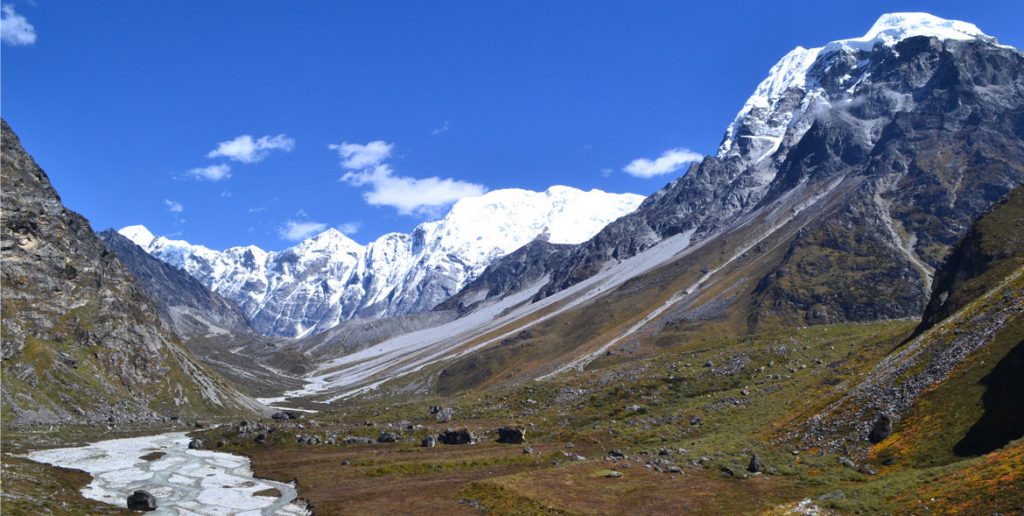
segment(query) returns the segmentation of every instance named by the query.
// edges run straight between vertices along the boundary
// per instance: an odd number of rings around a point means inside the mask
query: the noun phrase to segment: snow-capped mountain
[[[633,211],[644,200],[642,196],[554,186],[543,192],[514,189],[498,190],[458,201],[443,219],[420,224],[410,233],[388,233],[363,246],[333,228],[280,252],[268,252],[254,246],[233,247],[222,251],[154,235],[143,226],[129,226],[118,231],[157,258],[185,270],[212,290],[240,305],[258,332],[269,335],[302,336],[323,331],[346,319],[414,313],[430,309],[460,290],[495,260],[536,239],[571,245],[588,239],[613,220]]]
[[[696,244],[792,191],[821,196],[841,183],[856,194],[843,204],[847,213],[822,220],[814,231],[803,230],[788,263],[763,281],[758,294],[764,303],[778,304],[766,312],[813,313],[815,321],[917,316],[929,287],[933,270],[978,214],[1022,180],[1020,134],[1024,87],[1020,73],[1023,56],[1019,50],[1001,44],[972,24],[921,13],[883,14],[863,37],[837,40],[816,48],[797,47],[773,66],[727,128],[717,154],[691,166],[687,174],[650,197],[636,212],[609,225],[592,239],[570,251],[549,273],[550,281],[538,297],[552,294],[588,278],[612,262],[632,256],[672,236],[685,233]],[[816,286],[797,293],[792,286],[797,280],[811,284],[827,270],[826,250],[872,262],[857,273],[873,270],[878,284],[893,288],[884,294],[844,291],[845,285],[835,291]],[[834,278],[847,276],[838,269]]]

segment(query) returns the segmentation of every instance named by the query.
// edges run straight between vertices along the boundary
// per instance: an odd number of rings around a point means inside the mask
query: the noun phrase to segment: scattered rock
[[[881,442],[892,434],[893,420],[891,416],[882,412],[873,424],[867,439],[874,444]]]
[[[747,471],[754,473],[761,473],[765,471],[765,465],[756,454],[752,455],[747,467]]]
[[[627,455],[623,452],[617,449],[613,449],[607,453],[607,457],[614,459],[626,459]]]
[[[611,471],[605,475],[605,477],[610,478],[620,478],[623,476],[621,472],[617,471]]]
[[[436,447],[437,443],[437,439],[434,435],[429,435],[423,439],[422,444],[421,442],[422,447],[428,448],[432,448]]]
[[[267,438],[267,434],[262,432],[258,434],[257,434],[255,438],[254,437],[254,442],[258,444],[262,444],[266,442]]]
[[[699,415],[694,415],[690,417],[689,422],[691,426],[697,426],[702,424],[702,419]]]
[[[856,466],[854,462],[850,459],[846,457],[840,457],[839,460],[840,465],[844,466],[844,467],[852,469],[856,469]]]
[[[498,442],[508,444],[521,444],[526,441],[525,437],[526,433],[525,429],[509,427],[498,428]]]
[[[152,462],[160,459],[167,455],[165,452],[152,452],[147,454],[140,457],[143,460]]]
[[[148,492],[144,490],[137,490],[127,498],[127,508],[136,511],[152,511],[157,509],[157,505],[156,498]]]
[[[454,445],[473,444],[475,441],[475,435],[467,429],[456,430],[448,429],[438,435],[438,440],[442,443],[448,445]]]
[[[452,407],[430,406],[430,413],[434,416],[437,421],[442,422],[447,422],[452,420],[454,416],[454,411]]]
[[[275,498],[280,498],[283,494],[276,488],[270,488],[255,492],[254,491],[253,496],[259,496]]]
[[[528,454],[528,455],[533,453],[533,448],[528,446],[523,448],[523,454]]]
[[[189,441],[188,445],[188,449],[194,449],[198,450],[203,449],[204,445],[203,441],[199,439],[193,439]]]
[[[385,443],[390,443],[397,442],[400,438],[399,434],[392,432],[388,432],[384,431],[386,432],[381,432],[376,442]]]

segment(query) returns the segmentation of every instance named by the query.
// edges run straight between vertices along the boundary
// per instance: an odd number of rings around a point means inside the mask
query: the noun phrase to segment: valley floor
[[[968,420],[930,429],[928,421],[942,419],[937,413],[912,414],[893,436],[870,448],[868,454],[828,452],[804,445],[806,419],[819,412],[905,340],[915,325],[909,321],[808,327],[778,334],[685,339],[638,356],[605,355],[583,372],[569,372],[553,379],[434,399],[349,400],[330,410],[289,420],[265,420],[260,427],[233,422],[207,432],[207,441],[226,440],[223,451],[247,455],[256,476],[284,482],[295,480],[300,495],[317,514],[827,514],[1019,513],[1024,506],[1024,439],[1018,438],[983,456],[957,456],[952,446],[982,415],[983,387],[951,401],[938,389],[924,396],[920,412],[939,402],[947,412],[967,415]],[[115,508],[82,499],[77,492],[88,480],[86,474],[39,465],[8,453],[93,439],[97,430],[60,429],[58,433],[21,431],[5,438],[3,514],[57,513],[90,514],[117,512]],[[421,446],[422,439],[448,429],[467,429],[477,436],[477,444]],[[988,372],[1018,349],[1016,341],[1004,339],[989,346],[980,362]],[[526,443],[498,444],[496,429],[508,426],[526,429]],[[430,405],[452,408],[452,419],[444,422],[431,413]],[[954,376],[972,384],[982,369]],[[395,433],[396,442],[376,442],[383,433]]]
[[[866,459],[801,447],[801,423],[834,399],[837,385],[856,380],[903,341],[915,323],[901,322],[804,328],[792,333],[679,344],[641,358],[601,357],[589,370],[546,381],[441,399],[409,401],[393,400],[349,402],[338,409],[278,424],[264,445],[230,427],[220,429],[229,449],[251,457],[256,475],[283,481],[296,479],[300,493],[318,514],[639,514],[692,514],[925,513],[1017,514],[1024,506],[1024,440],[1018,439],[988,455],[961,458],[948,449],[916,445],[913,451],[897,449],[897,436],[875,447]],[[422,439],[448,429],[470,429],[478,437],[478,444],[421,447]],[[525,427],[526,444],[497,444],[497,427]],[[440,422],[427,410],[431,404],[453,407],[454,420]],[[372,442],[388,431],[397,435],[397,443]],[[760,473],[747,470],[754,454],[762,464]],[[994,354],[1009,352],[1005,345]]]

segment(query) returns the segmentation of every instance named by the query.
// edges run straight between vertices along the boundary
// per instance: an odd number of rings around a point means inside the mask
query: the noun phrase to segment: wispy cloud
[[[169,199],[165,199],[164,202],[165,206],[169,212],[176,214],[182,213],[185,210],[182,204],[176,201]]]
[[[252,135],[245,134],[228,141],[220,142],[216,148],[207,154],[208,159],[222,157],[245,163],[256,163],[266,158],[271,152],[276,150],[288,152],[294,148],[295,140],[283,134],[272,136],[268,135],[254,139]]]
[[[363,144],[359,144],[346,142],[328,145],[328,148],[336,151],[341,159],[341,166],[346,169],[352,170],[363,169],[376,166],[388,158],[391,154],[393,148],[393,144],[378,140]]]
[[[20,46],[33,45],[37,38],[34,26],[23,16],[16,13],[13,5],[2,5],[0,8],[0,39],[4,43],[13,46]]]
[[[188,170],[185,174],[187,176],[198,180],[213,181],[219,181],[227,179],[231,177],[231,167],[227,164],[218,164],[205,167],[199,167]]]
[[[421,179],[395,175],[389,165],[381,164],[371,169],[355,172],[349,172],[343,175],[342,180],[354,186],[370,185],[372,189],[364,194],[364,198],[368,204],[389,206],[397,209],[400,214],[407,215],[417,214],[434,215],[438,209],[465,197],[479,196],[486,192],[486,188],[482,185],[449,178],[430,177]]]
[[[308,238],[325,230],[329,226],[324,223],[309,221],[299,221],[289,220],[283,226],[279,228],[278,234],[282,239],[290,241],[300,241]]]
[[[354,235],[358,233],[362,226],[362,222],[345,222],[337,226],[337,229],[346,235]]]
[[[448,131],[450,127],[449,121],[445,121],[441,126],[431,130],[430,135],[436,136]]]
[[[667,150],[654,160],[643,158],[635,159],[623,168],[623,171],[635,177],[649,178],[674,172],[678,170],[688,163],[700,160],[703,157],[698,153],[685,148],[675,148]]]

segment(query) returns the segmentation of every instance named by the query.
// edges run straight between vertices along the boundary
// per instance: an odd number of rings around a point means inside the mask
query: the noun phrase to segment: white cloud
[[[436,136],[443,133],[448,131],[450,127],[449,121],[444,121],[443,125],[437,128],[433,129],[430,133],[431,135]]]
[[[370,205],[382,205],[394,207],[403,215],[419,214],[432,214],[436,209],[450,204],[462,198],[481,195],[487,191],[483,185],[447,178],[432,177],[420,179],[410,177],[396,176],[388,165],[382,164],[373,168],[357,172],[348,172],[342,176],[342,180],[354,186],[372,185],[372,189],[364,194],[364,198]]]
[[[308,221],[298,221],[288,220],[278,231],[280,238],[290,241],[300,241],[308,238],[325,230],[329,226],[324,223]]]
[[[245,134],[228,141],[220,142],[216,148],[207,154],[208,158],[223,157],[244,163],[255,163],[265,159],[274,149],[289,153],[294,147],[295,141],[284,134],[273,136],[266,135],[255,140],[251,135]]]
[[[14,7],[10,5],[3,5],[0,9],[0,38],[2,42],[12,46],[22,46],[35,44],[36,39],[36,33],[32,24],[23,16],[16,13]]]
[[[231,177],[230,171],[231,169],[228,164],[219,164],[205,167],[200,167],[191,169],[186,172],[186,175],[198,180],[215,181],[219,181],[227,179]]]
[[[362,222],[345,222],[337,226],[337,229],[346,235],[353,235],[358,233],[362,226]]]
[[[703,157],[700,154],[684,148],[677,148],[667,150],[655,160],[651,160],[643,158],[635,159],[622,169],[623,171],[636,177],[649,178],[674,172],[678,170],[688,163],[699,160]]]
[[[176,214],[181,213],[185,210],[182,204],[176,201],[169,199],[165,199],[164,203],[168,211]]]
[[[341,166],[346,169],[355,170],[369,168],[378,165],[391,156],[393,145],[378,139],[377,141],[372,141],[364,145],[360,144],[344,142],[340,144],[334,144],[328,145],[329,149],[337,151],[340,158],[342,158]]]

